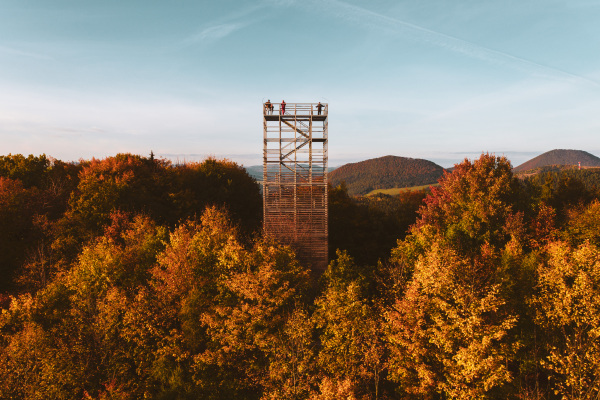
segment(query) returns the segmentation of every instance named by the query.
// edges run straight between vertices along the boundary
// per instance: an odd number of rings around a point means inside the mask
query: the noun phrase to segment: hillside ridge
[[[428,160],[388,155],[380,157],[343,165],[329,173],[329,180],[334,187],[344,181],[351,195],[364,195],[375,189],[384,189],[419,186],[436,183],[444,172],[444,168]]]
[[[542,167],[557,165],[572,165],[577,166],[580,162],[582,167],[600,167],[600,158],[597,157],[585,151],[580,150],[562,149],[556,149],[544,153],[525,162],[514,168],[513,171],[516,172],[526,171]]]

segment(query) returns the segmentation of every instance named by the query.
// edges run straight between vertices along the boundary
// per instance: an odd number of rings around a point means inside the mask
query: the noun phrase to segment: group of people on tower
[[[272,115],[274,110],[274,104],[270,102],[270,98],[265,104],[264,102],[265,112],[267,114]],[[284,100],[283,99],[280,105],[280,114],[283,115],[285,114],[285,110],[286,104]],[[321,115],[322,111],[322,110],[324,106],[319,102],[316,107],[317,107],[318,115]]]

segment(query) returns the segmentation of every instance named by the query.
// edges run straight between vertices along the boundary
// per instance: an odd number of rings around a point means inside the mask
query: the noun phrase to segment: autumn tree
[[[596,199],[587,206],[574,207],[568,211],[566,228],[563,232],[563,237],[567,240],[574,244],[581,244],[587,241],[597,246],[600,246],[600,201]]]
[[[145,213],[158,223],[173,227],[180,222],[200,215],[206,206],[214,205],[227,207],[236,221],[249,231],[257,229],[260,220],[261,202],[258,185],[239,165],[226,160],[208,159],[200,163],[191,163],[173,166],[169,161],[128,154],[120,154],[101,160],[94,159],[84,165],[79,175],[79,182],[76,190],[72,192],[69,202],[69,207],[64,216],[56,225],[57,235],[52,247],[67,260],[72,260],[80,250],[83,243],[101,234],[104,226],[109,223],[111,213],[116,210],[133,213]]]
[[[452,173],[446,173],[420,210],[420,217],[407,238],[394,251],[392,260],[398,267],[410,273],[404,288],[386,315],[388,323],[390,348],[390,375],[400,386],[399,390],[418,396],[430,396],[434,393],[453,398],[485,398],[489,396],[504,396],[513,378],[509,366],[519,345],[513,333],[520,313],[514,297],[520,286],[519,272],[526,235],[521,210],[521,184],[513,177],[510,164],[506,158],[483,154],[479,159],[458,164]]]
[[[317,360],[321,372],[320,398],[324,398],[325,392],[333,390],[328,382],[346,382],[343,386],[335,388],[334,392],[342,390],[347,397],[351,395],[357,398],[380,398],[382,382],[386,369],[386,351],[383,341],[382,316],[377,304],[369,295],[369,279],[362,274],[352,258],[345,252],[338,251],[336,259],[330,263],[323,278],[325,286],[322,294],[315,302],[316,307],[313,317],[319,336],[320,348]]]
[[[400,385],[399,389],[419,398],[430,396],[434,393],[451,398],[464,399],[482,399],[494,394],[502,398],[503,388],[512,378],[507,366],[518,345],[510,340],[510,331],[516,324],[517,316],[512,314],[503,295],[502,280],[488,275],[479,277],[482,267],[470,259],[462,259],[452,250],[440,244],[435,244],[417,263],[413,277],[405,290],[403,298],[396,302],[387,314],[391,354],[390,369],[391,378]]]
[[[79,183],[76,191],[71,194],[69,211],[67,217],[77,221],[85,231],[100,232],[103,226],[108,223],[110,214],[116,209],[131,212],[147,212],[151,215],[157,211],[162,211],[157,203],[161,197],[165,194],[164,181],[158,173],[154,163],[143,157],[129,154],[119,154],[114,157],[110,157],[102,160],[92,159],[89,164],[85,165],[79,175]],[[165,203],[163,208],[167,208]]]
[[[590,399],[597,398],[600,392],[600,300],[600,254],[597,247],[588,241],[574,248],[564,242],[554,242],[547,247],[547,260],[539,264],[538,273],[539,284],[537,292],[532,302],[536,310],[536,321],[540,328],[546,332],[547,354],[541,365],[548,371],[553,391],[564,399]]]
[[[477,252],[484,243],[500,248],[507,243],[511,236],[510,224],[517,216],[521,185],[512,173],[512,167],[507,158],[484,154],[473,162],[467,160],[457,165],[452,173],[446,173],[440,181],[440,187],[432,187],[432,194],[426,199],[426,203],[420,211],[421,216],[417,223],[417,230],[432,229],[435,234],[443,237],[454,248],[464,253]]]
[[[164,396],[183,398],[259,398],[262,393],[297,393],[305,391],[300,364],[305,365],[311,357],[302,355],[305,337],[291,327],[300,327],[295,305],[301,305],[308,286],[308,271],[300,266],[290,249],[259,238],[249,247],[240,240],[239,230],[232,223],[226,213],[216,208],[207,208],[200,221],[183,224],[174,230],[165,251],[159,255],[157,265],[152,269],[151,286],[140,291],[124,317],[127,322],[122,333],[132,343],[136,343],[138,364],[146,373],[147,387]],[[292,345],[293,339],[296,347],[283,347]]]
[[[43,155],[26,157],[20,154],[10,155],[0,157],[0,236],[4,236],[0,242],[0,264],[4,278],[0,286],[0,290],[36,290],[46,285],[53,274],[50,247],[53,223],[61,217],[65,211],[69,195],[75,186],[78,168],[75,164],[61,162]]]
[[[34,216],[40,207],[37,198],[39,191],[35,188],[27,189],[20,180],[0,177],[0,273],[3,277],[0,283],[0,292],[13,287],[12,282],[20,265],[24,262],[30,245],[35,241],[36,235]]]
[[[3,340],[0,356],[4,361],[0,370],[1,381],[7,382],[0,393],[2,398],[51,398],[62,399],[83,398],[84,392],[97,393],[116,380],[131,394],[136,393],[144,380],[138,373],[135,360],[136,349],[121,335],[125,311],[138,290],[149,280],[149,268],[154,265],[157,253],[161,250],[165,232],[146,218],[137,217],[132,220],[120,221],[117,225],[122,226],[118,233],[112,232],[85,247],[79,259],[68,272],[55,278],[51,284],[37,292],[34,296],[24,294],[13,300],[9,310],[1,315],[0,326]]]
[[[270,356],[268,371],[268,377],[265,381],[262,399],[305,399],[314,393],[315,387],[319,379],[319,369],[317,365],[318,346],[315,337],[315,326],[307,307],[301,303],[297,303],[292,310],[287,312],[285,318],[285,323],[276,335],[275,339],[270,348]]]

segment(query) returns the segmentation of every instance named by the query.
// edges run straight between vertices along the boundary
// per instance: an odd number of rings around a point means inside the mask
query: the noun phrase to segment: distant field
[[[513,168],[514,175],[518,178],[528,178],[535,175],[542,173],[554,172],[558,172],[570,170],[572,171],[579,170],[600,170],[600,167],[594,166],[583,166],[579,167],[576,165],[547,165],[549,166],[537,167],[529,170],[515,171]]]
[[[435,184],[431,184],[419,186],[408,187],[400,188],[378,189],[372,191],[367,194],[367,196],[375,195],[377,194],[396,195],[402,192],[409,191],[416,191],[426,189],[432,186],[440,186],[438,185],[440,184],[436,183]]]

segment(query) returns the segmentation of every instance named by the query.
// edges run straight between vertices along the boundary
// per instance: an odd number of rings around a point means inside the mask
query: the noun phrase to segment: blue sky
[[[214,1],[194,0],[0,0],[0,153],[47,154],[63,160],[108,156],[121,152],[155,154],[177,160],[197,160],[213,154],[251,166],[262,162],[261,102],[329,102],[330,166],[391,154],[432,160],[445,167],[486,152],[509,156],[515,166],[543,152],[558,148],[585,150],[600,155],[600,0],[343,0],[222,0]]]

